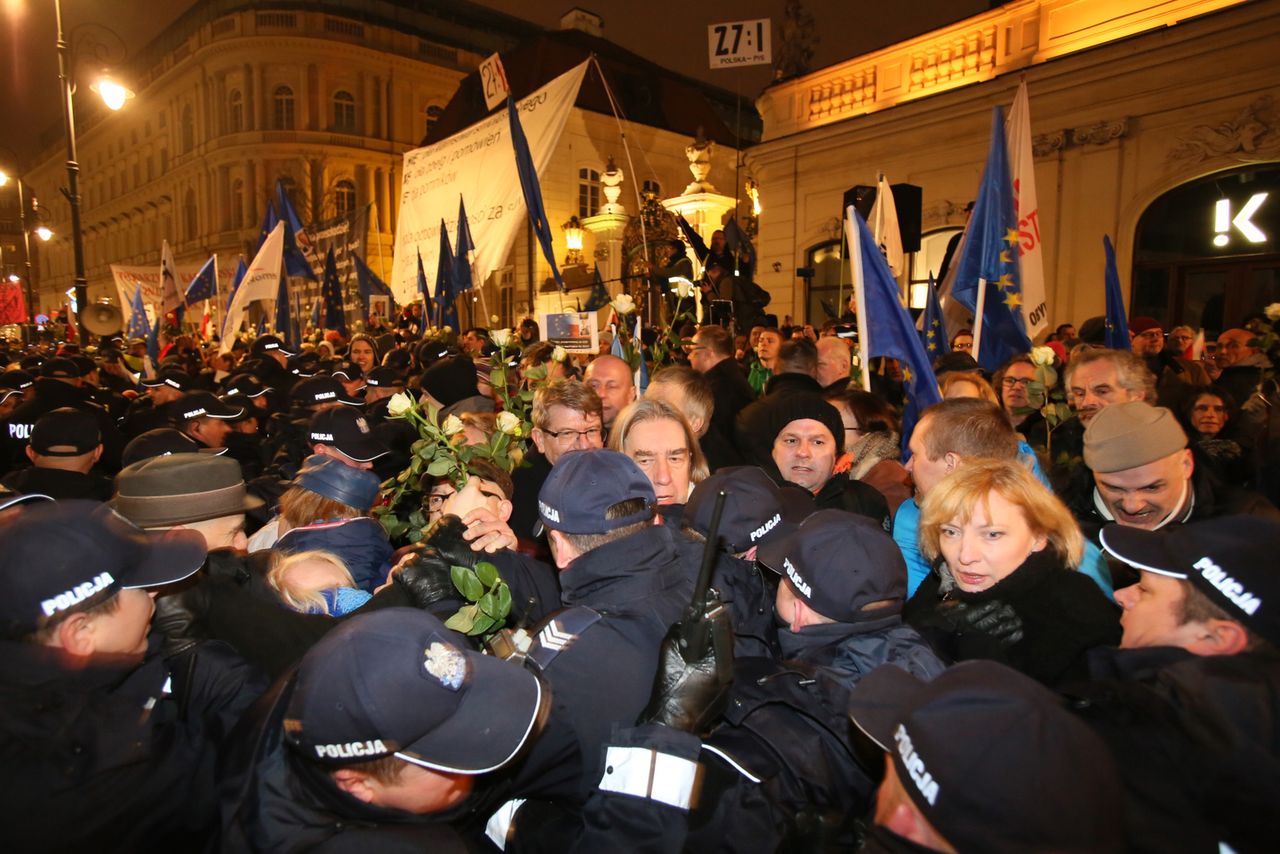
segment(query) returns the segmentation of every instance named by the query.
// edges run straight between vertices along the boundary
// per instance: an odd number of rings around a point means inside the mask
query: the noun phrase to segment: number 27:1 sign
[[[710,68],[714,69],[736,67],[771,63],[771,20],[767,18],[740,22],[715,24],[708,27]]]

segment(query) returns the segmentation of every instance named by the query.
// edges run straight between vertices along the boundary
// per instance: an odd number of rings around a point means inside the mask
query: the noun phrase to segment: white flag
[[[230,350],[240,326],[244,320],[249,304],[255,301],[268,300],[274,304],[277,299],[283,259],[284,225],[283,221],[277,223],[248,268],[227,312],[222,331],[220,350],[225,352]]]
[[[167,240],[162,240],[161,269],[161,316],[184,307],[184,294],[178,286],[176,268],[172,253]]]
[[[891,189],[883,173],[878,178],[876,199],[872,208],[869,224],[878,247],[885,258],[891,271],[895,277],[901,276],[905,269],[902,243],[895,203]]]
[[[1027,335],[1033,340],[1048,327],[1043,265],[1043,256],[1035,180],[1027,85],[1024,79],[1020,85],[1006,121],[1006,140],[1019,232],[1019,277],[1023,313]]]

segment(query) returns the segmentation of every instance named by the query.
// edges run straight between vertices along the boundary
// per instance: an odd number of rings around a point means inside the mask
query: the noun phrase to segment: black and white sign
[[[506,99],[509,93],[509,86],[499,54],[495,53],[482,62],[479,67],[480,79],[483,93],[486,101],[487,109],[492,110]]]
[[[771,20],[767,18],[754,20],[710,25],[708,29],[710,67],[714,69],[727,68],[771,63]]]

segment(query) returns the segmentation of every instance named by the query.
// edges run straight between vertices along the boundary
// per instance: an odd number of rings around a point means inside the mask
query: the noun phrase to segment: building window
[[[166,127],[166,114],[163,112],[159,113],[157,118],[158,122],[158,126],[162,129]]]
[[[243,130],[243,94],[238,90],[232,90],[228,99],[228,133],[237,133]]]
[[[152,156],[148,155],[146,159],[146,174],[148,182],[154,179],[154,159]]]
[[[658,181],[649,179],[651,180],[644,180],[642,184],[642,195],[652,193],[655,198],[662,198],[662,191],[660,183]]]
[[[194,147],[194,124],[192,106],[188,105],[183,108],[181,122],[181,149],[184,154],[192,151]]]
[[[136,163],[132,164],[133,182],[135,187],[141,186],[141,174],[140,165]]]
[[[337,182],[335,186],[335,211],[337,216],[343,216],[354,212],[356,207],[356,187],[352,181],[343,179]]]
[[[600,175],[598,171],[586,168],[578,169],[579,200],[578,205],[578,216],[583,218],[596,215],[598,211],[600,202]]]
[[[244,225],[244,185],[242,180],[237,179],[232,182],[230,194],[230,224],[233,229],[241,229]]]
[[[910,273],[907,298],[909,307],[913,309],[924,309],[927,296],[927,286],[930,275],[937,279],[950,240],[963,229],[954,227],[947,227],[922,236],[920,250],[910,254]]]
[[[169,169],[169,161],[167,149],[161,149],[160,154],[160,170],[162,175],[167,173]]]
[[[279,130],[292,130],[295,126],[295,113],[294,94],[290,87],[283,85],[276,87],[273,94],[274,112],[274,129]]]
[[[196,240],[198,236],[198,210],[194,191],[189,189],[186,193],[183,207],[184,221],[184,230],[185,238],[190,241]]]
[[[278,178],[284,188],[286,196],[295,212],[301,217],[302,213],[302,209],[300,202],[298,185],[293,177],[289,175],[285,175]]]
[[[356,114],[354,97],[350,92],[340,90],[333,95],[333,130],[354,132],[356,128]]]

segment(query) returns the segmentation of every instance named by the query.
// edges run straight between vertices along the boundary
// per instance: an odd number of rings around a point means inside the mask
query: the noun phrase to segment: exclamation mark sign
[[[1230,199],[1221,199],[1216,202],[1214,213],[1214,227],[1215,235],[1213,239],[1213,244],[1218,247],[1225,247],[1229,241],[1228,232],[1231,223],[1230,214]]]

